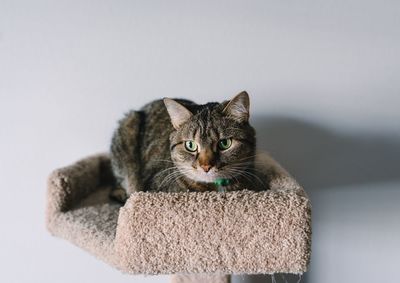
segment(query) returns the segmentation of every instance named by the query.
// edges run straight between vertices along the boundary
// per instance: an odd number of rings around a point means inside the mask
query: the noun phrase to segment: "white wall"
[[[122,275],[66,242],[50,237],[44,227],[46,177],[51,170],[89,154],[107,150],[112,131],[123,112],[163,96],[184,97],[200,102],[226,99],[244,89],[251,93],[253,121],[258,130],[260,147],[270,150],[302,183],[311,196],[314,207],[313,257],[309,272],[302,282],[360,282],[393,281],[397,279],[399,224],[399,182],[398,163],[400,156],[399,106],[400,102],[400,4],[396,1],[104,1],[13,1],[1,0],[0,5],[0,177],[2,184],[2,201],[0,219],[2,223],[0,262],[6,282],[110,282],[167,282],[167,277],[131,277]],[[245,279],[249,282],[268,280],[258,277]]]

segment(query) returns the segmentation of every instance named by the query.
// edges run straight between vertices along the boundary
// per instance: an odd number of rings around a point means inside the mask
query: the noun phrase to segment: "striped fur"
[[[169,104],[161,99],[151,102],[138,111],[131,111],[119,122],[119,126],[114,133],[111,146],[111,159],[113,171],[119,185],[125,190],[128,196],[135,191],[162,191],[171,192],[216,190],[215,179],[220,178],[231,179],[230,185],[224,189],[228,190],[247,189],[254,190],[265,187],[264,179],[254,170],[254,158],[256,146],[255,129],[248,123],[248,115],[249,102],[247,93],[242,92],[229,101],[199,105],[187,100],[180,99],[168,100]],[[226,150],[218,149],[218,141],[224,138],[232,138],[232,147]],[[198,152],[190,152],[184,148],[186,140],[193,140],[198,146]],[[210,169],[207,173],[204,168]]]

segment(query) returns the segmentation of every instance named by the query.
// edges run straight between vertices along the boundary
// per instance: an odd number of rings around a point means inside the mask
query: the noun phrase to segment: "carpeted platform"
[[[52,234],[65,239],[86,250],[102,260],[124,272],[135,274],[182,274],[174,278],[174,282],[183,282],[184,278],[194,278],[184,274],[199,274],[197,278],[203,274],[217,274],[212,278],[216,282],[228,282],[229,278],[223,274],[304,273],[310,260],[311,246],[311,205],[304,191],[293,178],[266,154],[259,154],[257,164],[260,164],[258,170],[263,170],[272,177],[269,183],[271,190],[256,192],[247,190],[223,193],[216,192],[158,193],[139,192],[132,195],[123,207],[118,203],[109,199],[108,194],[113,182],[108,155],[98,155],[86,158],[70,166],[55,170],[49,177],[48,188],[47,227]]]

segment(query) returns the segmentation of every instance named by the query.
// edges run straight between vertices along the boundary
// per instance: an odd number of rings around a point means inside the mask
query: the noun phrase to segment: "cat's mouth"
[[[218,174],[216,172],[211,170],[207,172],[201,171],[197,171],[195,174],[197,175],[198,181],[202,182],[211,183],[215,181],[215,180],[219,178]]]
[[[198,169],[193,168],[181,170],[184,175],[188,178],[197,182],[208,183],[212,183],[221,178],[225,178],[225,176],[221,176],[223,175],[214,167],[215,168],[211,168],[208,172],[206,172],[201,169],[197,168]]]

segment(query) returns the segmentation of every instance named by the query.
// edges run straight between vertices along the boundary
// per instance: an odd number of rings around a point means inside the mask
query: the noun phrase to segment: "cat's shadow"
[[[323,190],[337,189],[344,186],[384,182],[400,181],[400,175],[398,171],[398,164],[400,160],[400,133],[380,135],[363,132],[354,132],[350,133],[342,132],[318,124],[285,117],[266,117],[259,116],[253,118],[252,124],[256,128],[258,148],[266,150],[293,175],[306,190],[312,201],[317,201],[317,192]],[[271,276],[265,275],[246,275],[242,276],[233,276],[233,283],[261,283],[271,282]],[[286,276],[287,282],[292,283],[298,280],[298,276]],[[300,282],[311,283],[310,277],[306,272]],[[279,275],[275,277],[277,283],[286,281]],[[315,209],[312,213],[319,213]],[[312,272],[312,263],[309,270]]]

